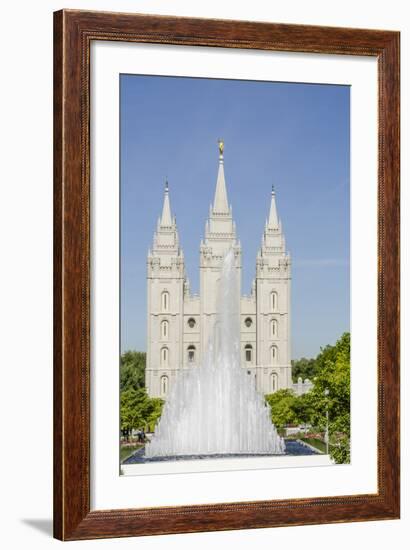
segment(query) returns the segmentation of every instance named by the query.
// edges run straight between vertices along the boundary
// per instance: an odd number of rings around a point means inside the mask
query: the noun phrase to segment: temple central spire
[[[223,154],[224,150],[224,144],[223,140],[218,140],[219,156],[219,165],[218,172],[217,181],[214,199],[213,210],[214,213],[223,214],[229,214],[230,212],[227,196],[226,185],[225,181],[224,168],[224,158]]]
[[[224,144],[222,140],[218,140],[219,162],[218,173],[213,204],[210,205],[209,216],[205,226],[205,232],[204,239],[201,243],[201,267],[212,268],[219,268],[224,257],[229,248],[234,247],[237,254],[238,268],[240,265],[240,244],[236,236],[236,229],[232,214],[232,210],[228,202],[224,171]],[[216,270],[212,277],[216,276]]]

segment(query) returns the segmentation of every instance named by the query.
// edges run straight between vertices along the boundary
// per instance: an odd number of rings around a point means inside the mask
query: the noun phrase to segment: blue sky
[[[162,204],[165,177],[169,180],[171,207],[175,215],[192,290],[199,291],[199,246],[215,187],[218,164],[217,138],[225,140],[225,172],[228,194],[242,247],[243,265],[242,291],[248,294],[255,271],[255,262],[269,208],[271,185],[275,186],[278,210],[286,236],[286,243],[292,258],[292,359],[315,356],[325,344],[334,343],[350,326],[350,88],[346,86],[122,75],[120,79],[121,231],[121,349],[146,350],[146,259]]]

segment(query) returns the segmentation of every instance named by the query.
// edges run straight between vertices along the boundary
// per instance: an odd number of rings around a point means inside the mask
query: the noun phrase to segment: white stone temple
[[[171,210],[168,184],[166,184],[162,211],[147,259],[147,343],[146,385],[149,396],[165,398],[179,373],[184,369],[196,368],[200,365],[215,321],[218,282],[223,258],[230,247],[234,249],[239,288],[241,281],[241,248],[228,199],[224,171],[224,145],[219,141],[219,165],[214,198],[205,227],[205,235],[200,244],[200,294],[192,294],[185,270],[183,251],[180,246],[176,222]],[[290,345],[291,341],[290,322],[291,266],[290,255],[286,252],[285,239],[277,210],[275,193],[272,188],[269,215],[265,225],[261,246],[256,258],[256,272],[250,295],[240,296],[241,328],[241,350],[242,366],[253,380],[258,391],[266,395],[282,388],[292,388]]]

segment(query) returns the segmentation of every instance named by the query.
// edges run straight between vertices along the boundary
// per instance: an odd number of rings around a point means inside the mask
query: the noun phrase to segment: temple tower
[[[183,253],[180,247],[176,221],[171,212],[168,183],[165,185],[162,214],[158,221],[152,248],[148,253],[147,264],[147,307],[148,311],[147,330],[146,386],[149,396],[165,397],[182,362],[183,352],[183,314],[185,271]]]
[[[266,222],[260,250],[257,256],[256,267],[256,326],[257,340],[256,344],[257,382],[257,388],[265,393],[272,393],[278,389],[290,388],[292,384],[291,370],[290,327],[291,266],[290,255],[286,252],[285,239],[277,212],[275,191],[272,187],[269,217]]]
[[[227,251],[233,246],[234,251],[238,278],[238,288],[240,294],[241,268],[241,247],[236,235],[236,229],[232,214],[232,209],[228,202],[224,170],[224,146],[223,141],[219,140],[219,164],[213,204],[209,207],[209,217],[205,225],[205,235],[200,245],[200,333],[202,345],[202,356],[209,340],[216,316],[218,293],[218,287],[223,259]]]

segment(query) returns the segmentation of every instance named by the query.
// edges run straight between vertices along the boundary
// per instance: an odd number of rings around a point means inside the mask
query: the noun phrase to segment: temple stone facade
[[[214,198],[205,227],[204,237],[199,246],[200,288],[199,295],[191,293],[185,270],[183,252],[180,246],[176,220],[171,211],[168,183],[165,187],[163,206],[154,236],[152,249],[147,254],[147,343],[146,385],[149,396],[166,398],[181,369],[198,368],[204,355],[216,316],[218,285],[222,261],[228,249],[234,247],[239,286],[241,282],[241,245],[238,239],[231,207],[228,202],[224,170],[223,142],[219,142],[219,164]],[[242,366],[253,380],[258,391],[266,395],[282,388],[292,388],[291,365],[290,299],[291,293],[291,260],[285,246],[285,238],[277,211],[275,191],[271,191],[269,216],[265,224],[261,246],[256,258],[256,271],[250,295],[241,295],[241,356]]]

